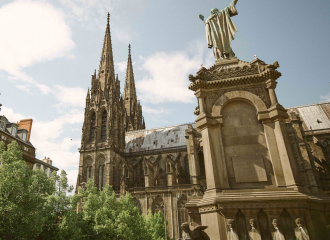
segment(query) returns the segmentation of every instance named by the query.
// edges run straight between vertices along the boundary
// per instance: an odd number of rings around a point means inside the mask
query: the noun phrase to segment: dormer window
[[[13,127],[11,133],[13,136],[16,136],[17,130],[15,127]]]
[[[0,129],[4,130],[5,128],[5,122],[4,121],[0,121]]]
[[[24,133],[22,135],[22,140],[25,141],[27,140],[27,135],[28,134]]]

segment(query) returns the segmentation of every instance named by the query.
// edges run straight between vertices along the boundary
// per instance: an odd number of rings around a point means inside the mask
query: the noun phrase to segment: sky
[[[75,186],[78,170],[80,145],[86,94],[91,82],[91,76],[99,65],[106,25],[107,13],[110,12],[110,23],[115,69],[123,89],[125,78],[128,50],[128,45],[132,44],[132,58],[138,98],[142,104],[146,127],[151,128],[193,122],[197,118],[193,114],[197,101],[192,91],[188,90],[188,74],[196,74],[202,63],[204,67],[211,67],[215,60],[211,49],[207,48],[204,23],[197,16],[202,13],[207,19],[212,8],[222,9],[228,6],[232,0],[165,0],[18,0],[14,1],[0,0],[0,92],[1,114],[13,122],[32,117],[33,123],[30,142],[36,147],[37,158],[42,159],[45,155],[53,160],[53,165],[68,172],[69,183]],[[278,81],[276,91],[279,101],[285,108],[330,100],[330,81],[328,73],[328,57],[330,53],[330,0],[324,0],[271,0],[239,0],[237,4],[238,15],[232,18],[238,29],[231,46],[237,57],[244,61],[252,61],[255,56],[269,64],[278,60],[282,76]]]

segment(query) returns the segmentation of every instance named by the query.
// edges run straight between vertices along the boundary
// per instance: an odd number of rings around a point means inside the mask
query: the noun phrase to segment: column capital
[[[207,94],[203,91],[199,90],[195,92],[195,96],[198,98],[204,98],[206,95]]]
[[[266,81],[265,84],[266,88],[271,89],[275,89],[277,85],[277,84],[276,80],[272,79],[270,79]]]
[[[205,114],[200,114],[196,120],[196,127],[200,129],[203,129],[209,127],[211,128],[218,127],[222,128],[221,127],[223,123],[222,116],[212,117],[214,116],[209,116]]]

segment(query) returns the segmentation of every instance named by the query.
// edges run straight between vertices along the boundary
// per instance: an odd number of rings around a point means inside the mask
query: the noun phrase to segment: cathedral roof
[[[128,132],[125,133],[125,153],[132,153],[148,151],[163,150],[171,148],[177,148],[186,147],[185,131],[188,127],[189,124],[192,124],[194,128],[196,123],[189,123],[185,124],[149,129]]]
[[[325,103],[320,103],[301,106],[296,107],[288,108],[288,113],[293,112],[297,113],[300,117],[303,122],[303,125],[304,131],[311,131],[322,130],[322,131],[326,130],[330,131],[330,102],[323,102]]]

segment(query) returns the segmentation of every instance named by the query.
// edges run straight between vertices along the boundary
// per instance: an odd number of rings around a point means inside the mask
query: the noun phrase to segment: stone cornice
[[[242,85],[261,82],[271,79],[274,80],[278,79],[282,74],[275,69],[279,66],[277,62],[274,62],[273,65],[268,65],[263,62],[259,60],[260,61],[253,61],[252,63],[248,63],[240,61],[236,64],[221,66],[214,65],[210,69],[202,68],[198,71],[196,76],[189,75],[189,80],[192,82],[189,87],[190,90],[196,91],[199,89],[205,89],[220,88],[225,87]]]

